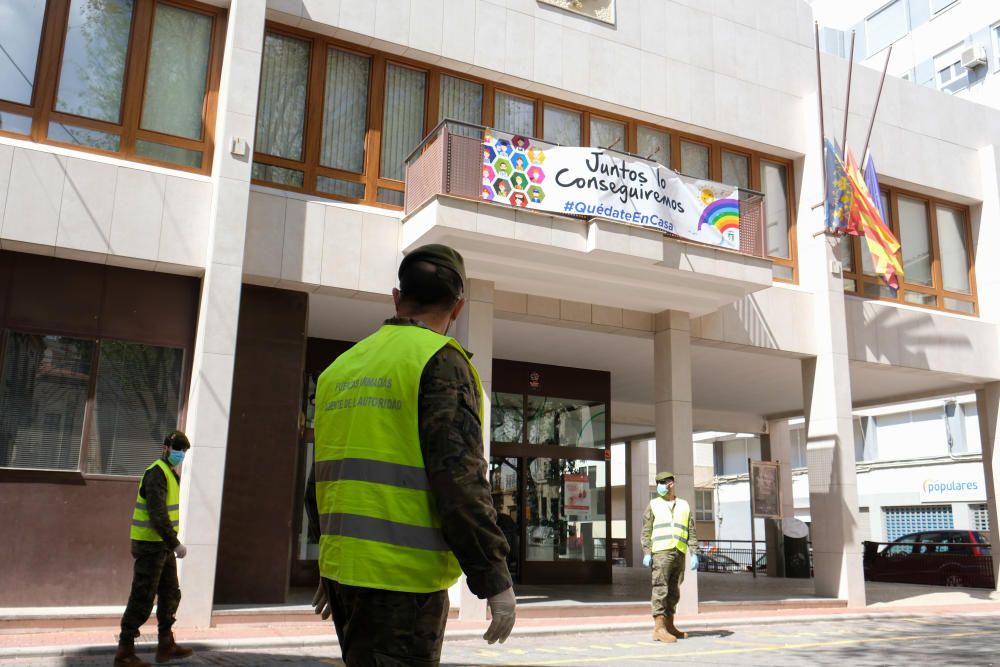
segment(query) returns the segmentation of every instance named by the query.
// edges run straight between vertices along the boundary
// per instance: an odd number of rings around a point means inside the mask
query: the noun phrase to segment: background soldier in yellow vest
[[[446,333],[464,305],[465,270],[461,255],[444,245],[427,245],[410,252],[399,267],[399,289],[392,290],[397,316],[386,321],[381,328],[339,357],[319,378],[316,395],[315,442],[315,499],[306,498],[310,516],[320,527],[320,585],[313,603],[325,619],[331,612],[346,665],[437,665],[439,660],[449,605],[447,590],[464,570],[470,591],[487,600],[494,619],[483,638],[492,643],[506,640],[515,622],[515,599],[506,561],[508,545],[495,520],[482,444],[482,387],[464,349]]]
[[[643,566],[652,567],[652,587],[651,604],[655,625],[653,635],[654,641],[675,642],[677,638],[687,638],[687,633],[678,630],[674,624],[674,615],[680,596],[680,588],[684,573],[685,553],[692,548],[691,569],[696,570],[698,566],[697,543],[694,520],[688,503],[674,495],[674,478],[672,472],[660,472],[655,476],[657,496],[651,500],[644,513],[641,543],[644,553]]]
[[[140,635],[139,629],[149,618],[156,597],[157,603],[158,639],[156,661],[162,662],[191,655],[193,650],[175,644],[172,629],[181,595],[178,582],[176,559],[186,556],[186,547],[178,541],[177,532],[179,528],[180,478],[176,469],[183,461],[191,442],[182,431],[174,431],[165,438],[161,456],[147,468],[140,483],[134,508],[130,533],[132,554],[135,560],[131,593],[122,619],[118,650],[114,662],[115,667],[150,667],[148,663],[137,657],[134,650],[134,639]]]

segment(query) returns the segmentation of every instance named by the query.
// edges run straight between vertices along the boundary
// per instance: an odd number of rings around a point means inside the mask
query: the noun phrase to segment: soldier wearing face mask
[[[131,593],[122,619],[118,650],[114,660],[115,667],[151,667],[135,655],[134,641],[139,635],[139,629],[149,617],[156,599],[159,641],[156,655],[157,663],[190,656],[193,650],[175,644],[172,628],[181,596],[177,575],[177,558],[184,558],[188,550],[177,538],[180,522],[180,476],[177,471],[191,445],[186,435],[180,431],[174,431],[165,437],[161,456],[147,468],[140,483],[132,518],[130,534],[132,554],[135,560]]]
[[[690,548],[692,552],[690,568],[696,571],[698,566],[697,543],[694,520],[688,503],[674,495],[674,473],[664,471],[656,474],[656,497],[651,500],[644,513],[641,542],[644,554],[643,565],[652,568],[652,589],[651,602],[654,625],[653,641],[671,642],[688,637],[687,633],[677,629],[674,623],[674,615],[680,596],[680,587],[684,574],[685,556]]]

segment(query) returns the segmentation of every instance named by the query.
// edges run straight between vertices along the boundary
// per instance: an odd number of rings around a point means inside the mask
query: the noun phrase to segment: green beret
[[[400,264],[398,276],[401,277],[403,270],[410,262],[420,260],[453,270],[460,277],[463,288],[467,284],[464,261],[460,253],[450,247],[440,244],[426,244],[415,249],[405,256]]]
[[[669,479],[674,479],[674,473],[667,471],[661,471],[656,474],[655,481],[659,483],[661,482],[665,482]]]

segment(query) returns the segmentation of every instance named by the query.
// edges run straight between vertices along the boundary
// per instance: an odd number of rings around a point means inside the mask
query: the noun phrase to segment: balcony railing
[[[487,128],[483,126],[446,119],[437,125],[406,158],[404,211],[407,215],[415,211],[434,196],[441,194],[472,200],[495,206],[508,206],[501,203],[489,202],[481,198],[483,155],[483,135]],[[766,256],[766,227],[764,217],[764,194],[739,187],[739,253],[762,258]],[[604,150],[627,160],[656,164],[640,156],[611,149]],[[559,145],[528,136],[533,146],[554,147]],[[590,219],[594,216],[548,213],[552,215]],[[495,130],[491,130],[496,136],[512,136]]]

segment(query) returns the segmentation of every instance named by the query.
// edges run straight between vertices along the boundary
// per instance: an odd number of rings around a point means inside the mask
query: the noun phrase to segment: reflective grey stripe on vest
[[[146,528],[153,528],[151,521],[144,521],[136,519],[132,519],[132,525],[137,527]],[[171,523],[175,528],[179,526],[179,521],[174,519]]]
[[[135,505],[135,509],[142,511],[147,511],[147,504],[137,501]],[[167,505],[166,507],[167,511],[175,511],[179,510],[179,505]]]
[[[352,514],[335,513],[320,515],[321,534],[326,535],[347,537],[371,540],[403,547],[407,547],[433,551],[449,551],[440,529],[416,526],[375,518]]]
[[[320,461],[315,464],[316,482],[331,482],[347,480],[368,482],[415,490],[428,491],[429,487],[426,471],[423,467],[418,467],[364,459],[349,458],[331,461]]]

